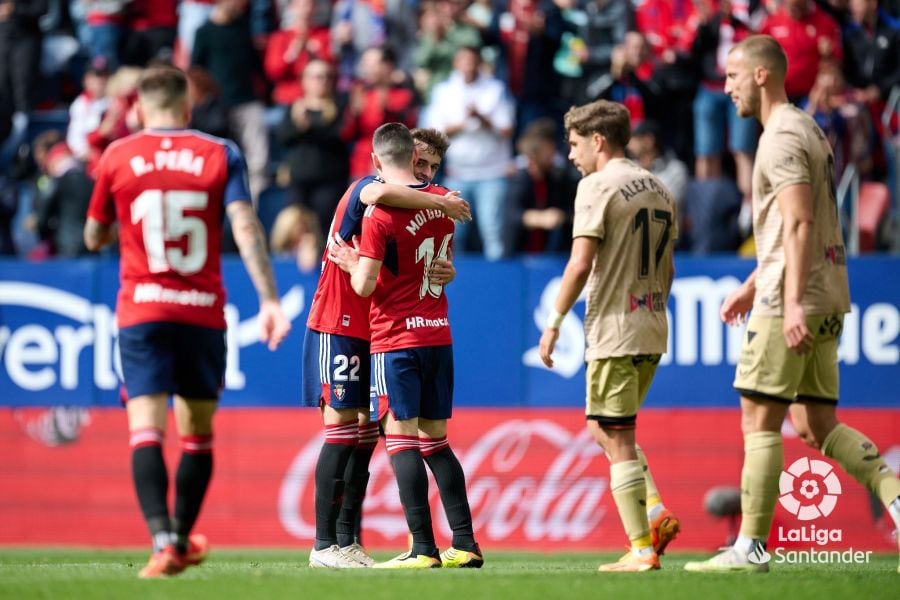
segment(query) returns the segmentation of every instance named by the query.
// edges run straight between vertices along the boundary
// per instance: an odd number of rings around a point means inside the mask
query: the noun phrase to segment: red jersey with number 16
[[[140,132],[112,143],[103,154],[98,165],[97,176],[87,215],[106,226],[119,221],[120,267],[121,284],[117,304],[117,322],[120,327],[155,321],[177,322],[214,328],[225,329],[224,309],[225,297],[221,275],[220,248],[224,207],[227,202],[249,199],[246,164],[237,147],[230,141],[183,129],[153,129]]]
[[[435,258],[446,260],[452,245],[454,222],[438,210],[415,210],[373,205],[365,212],[359,255],[383,261],[375,291],[372,296],[371,323],[371,353],[386,352],[410,348],[448,345],[452,343],[448,314],[448,303],[441,284],[430,282],[427,271]],[[428,192],[443,195],[448,191],[444,188],[432,185],[422,189]]]

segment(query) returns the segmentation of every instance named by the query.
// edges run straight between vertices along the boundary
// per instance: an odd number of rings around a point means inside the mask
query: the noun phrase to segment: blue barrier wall
[[[118,401],[113,304],[117,287],[117,263],[108,259],[40,263],[0,262],[0,405],[115,405]],[[455,403],[460,406],[583,406],[583,302],[579,302],[562,327],[554,372],[542,368],[535,352],[542,327],[552,306],[565,262],[558,258],[527,259],[495,263],[459,258],[457,280],[446,288],[450,301],[457,377]],[[729,258],[676,258],[677,275],[670,304],[670,347],[648,396],[647,405],[658,407],[737,405],[731,382],[740,346],[740,330],[725,327],[717,318],[720,301],[749,273],[753,263]],[[229,295],[229,355],[223,406],[290,406],[298,402],[300,383],[300,352],[308,307],[317,276],[299,274],[292,262],[277,262],[276,271],[284,305],[295,327],[283,347],[273,354],[257,343],[256,296],[239,260],[227,259],[223,267]],[[898,407],[900,376],[900,258],[877,257],[850,261],[853,313],[846,317],[840,350],[842,407]]]

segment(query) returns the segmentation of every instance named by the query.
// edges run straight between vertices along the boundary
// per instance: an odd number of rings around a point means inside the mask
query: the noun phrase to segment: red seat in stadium
[[[890,208],[890,191],[886,184],[879,182],[864,182],[860,185],[858,222],[859,230],[859,252],[872,252],[876,249],[876,245],[879,229],[882,222],[888,215]]]

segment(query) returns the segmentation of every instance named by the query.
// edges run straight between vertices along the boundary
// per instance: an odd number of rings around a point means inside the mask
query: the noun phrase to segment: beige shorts
[[[588,362],[586,372],[586,415],[588,419],[596,420],[606,427],[617,428],[631,428],[635,425],[637,413],[645,398],[661,357],[659,354],[605,358]]]
[[[843,323],[843,314],[807,317],[807,325],[814,338],[812,351],[803,355],[798,355],[789,349],[784,338],[782,317],[750,315],[734,382],[735,389],[745,397],[767,399],[788,402],[799,400],[836,403],[839,395],[838,363],[837,350]]]

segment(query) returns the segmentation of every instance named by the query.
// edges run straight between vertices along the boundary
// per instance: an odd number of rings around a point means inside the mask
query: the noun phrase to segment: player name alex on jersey
[[[442,211],[434,209],[423,209],[416,212],[414,216],[410,219],[409,223],[406,227],[406,229],[411,235],[416,236],[422,226],[429,221],[438,218],[446,218],[445,214]]]
[[[192,150],[188,148],[182,148],[177,150],[158,150],[154,152],[153,158],[150,163],[141,156],[135,156],[129,160],[129,164],[137,177],[156,171],[175,171],[188,173],[198,177],[202,175],[204,164],[204,156],[195,156]]]
[[[630,201],[636,195],[643,192],[651,191],[661,195],[671,202],[670,194],[664,187],[659,184],[655,178],[649,177],[644,178],[635,179],[622,186],[620,190],[625,200]]]

